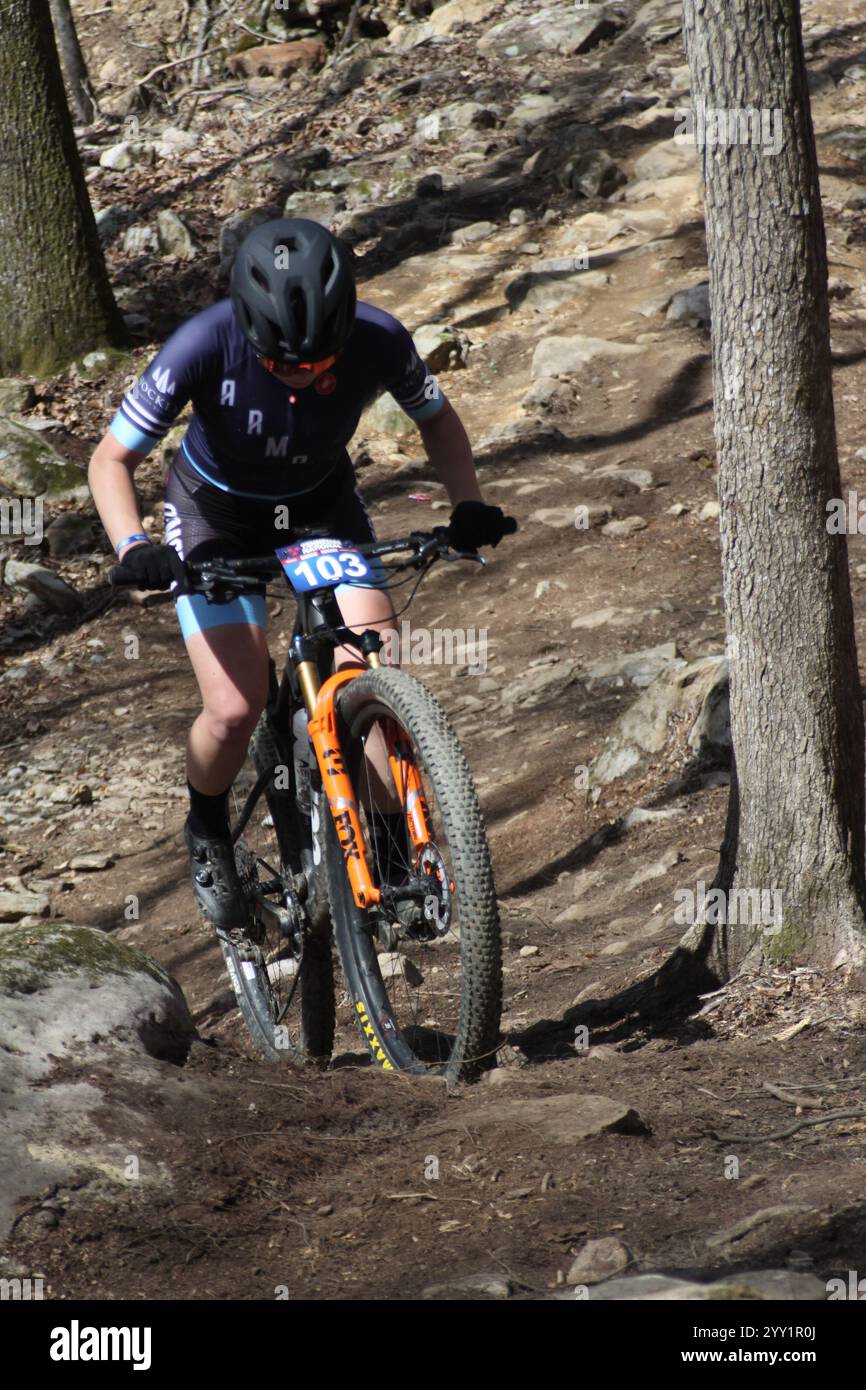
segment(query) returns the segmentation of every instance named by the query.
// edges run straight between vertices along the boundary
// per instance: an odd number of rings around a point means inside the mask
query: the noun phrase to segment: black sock
[[[189,830],[196,836],[212,838],[229,836],[229,827],[227,805],[228,789],[219,795],[210,795],[200,792],[188,782],[187,786],[190,800],[190,808],[188,820]]]

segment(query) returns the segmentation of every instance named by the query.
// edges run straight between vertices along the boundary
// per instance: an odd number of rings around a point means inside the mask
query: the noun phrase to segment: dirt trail
[[[257,1062],[234,1014],[206,1017],[186,1068],[156,1062],[138,1106],[149,1122],[130,1132],[123,1081],[103,1072],[105,1142],[126,1142],[156,1177],[145,1193],[86,1170],[58,1194],[64,1210],[51,1230],[23,1216],[2,1254],[46,1275],[49,1297],[158,1298],[354,1297],[455,1297],[550,1297],[585,1239],[615,1234],[632,1253],[631,1269],[690,1273],[780,1266],[829,1276],[866,1265],[861,1119],[854,1118],[767,1144],[755,1141],[792,1121],[793,1107],[768,1093],[764,1081],[860,1103],[866,1088],[866,1049],[857,1003],[809,971],[751,991],[732,990],[712,1012],[686,1023],[597,1031],[576,1051],[572,1013],[580,999],[607,997],[661,963],[681,934],[672,917],[675,890],[712,877],[726,807],[726,777],[716,774],[618,837],[606,829],[679,770],[671,760],[587,803],[580,776],[637,690],[625,675],[591,678],[595,663],[672,641],[686,659],[724,650],[716,519],[704,507],[716,497],[707,329],[643,313],[648,300],[705,278],[703,233],[693,185],[629,202],[636,160],[664,135],[639,115],[603,122],[623,92],[660,89],[659,108],[675,105],[680,52],[660,43],[652,75],[643,48],[621,46],[558,62],[555,95],[583,82],[579,119],[595,123],[629,179],[622,201],[588,200],[526,182],[511,203],[529,208],[530,226],[503,218],[477,246],[357,243],[370,271],[361,293],[416,326],[440,313],[471,337],[467,366],[439,374],[474,438],[484,493],[518,515],[522,529],[477,573],[443,567],[420,592],[409,614],[413,626],[486,630],[486,671],[480,678],[451,667],[416,668],[452,714],[478,784],[492,845],[505,940],[505,1050],[500,1068],[482,1083],[449,1095],[441,1084],[374,1074],[356,1040],[324,1075],[298,1076]],[[3,874],[49,890],[53,916],[114,932],[155,957],[179,979],[195,1014],[222,988],[220,952],[193,909],[181,844],[184,733],[196,709],[193,683],[170,607],[113,606],[79,627],[24,628],[4,646],[0,704],[9,777]],[[833,302],[838,426],[845,487],[866,487],[863,433],[866,213],[849,202],[852,179],[866,183],[866,151],[845,157],[821,138],[832,274],[848,285]],[[442,501],[413,436],[361,428],[359,477],[381,536],[443,521]],[[836,29],[812,57],[818,129],[866,125],[866,82],[821,85],[820,76],[861,62],[866,29],[829,0],[807,7],[807,21]],[[640,350],[554,381],[549,400],[528,402],[534,354],[543,338],[578,335],[619,340]],[[588,244],[591,269],[608,279],[540,310],[508,288],[539,259],[519,249],[531,240],[549,260]],[[478,63],[473,29],[444,47],[395,56],[392,82],[426,66],[440,79]],[[635,1109],[641,1120],[578,1141],[569,1127],[589,1094]],[[647,523],[622,539],[569,521],[579,505]],[[521,96],[519,71],[485,61],[486,100],[514,106]],[[120,384],[110,378],[81,399],[94,438],[79,431],[63,451],[81,459],[94,441],[100,399]],[[858,631],[864,645],[866,552],[860,535],[849,537]],[[791,1210],[726,1243],[706,1242],[753,1212],[782,1204]],[[100,597],[102,552],[87,571],[80,559],[59,567]],[[96,874],[63,868],[75,854],[110,852],[114,866]],[[271,603],[274,654],[282,656],[291,603]],[[143,469],[145,502],[158,510],[161,464]],[[505,138],[489,157],[511,173]],[[201,270],[176,271],[193,297]],[[373,83],[351,110],[381,99]],[[725,1157],[739,1157],[739,1180],[726,1176]]]

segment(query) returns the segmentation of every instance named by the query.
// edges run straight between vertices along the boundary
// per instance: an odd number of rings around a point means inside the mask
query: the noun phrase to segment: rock
[[[197,145],[198,137],[195,132],[172,126],[163,128],[160,139],[156,144],[157,154],[162,158],[166,158],[187,153]]]
[[[108,148],[101,153],[99,161],[100,166],[117,171],[124,171],[136,164],[152,164],[156,156],[156,148],[153,143],[142,141],[124,141]]]
[[[684,722],[690,725],[688,743],[695,757],[707,763],[729,764],[731,750],[727,659],[722,656],[712,656],[663,670],[633,705],[619,718],[602,751],[590,766],[590,786],[598,788],[627,775],[642,775],[651,763],[659,759],[671,739],[671,728]]]
[[[646,1134],[646,1128],[637,1110],[620,1101],[599,1095],[574,1092],[539,1098],[521,1096],[519,1100],[477,1104],[473,1111],[473,1128],[477,1125],[482,1129],[493,1123],[527,1126],[553,1145],[571,1145],[583,1139],[604,1133]]]
[[[787,1270],[764,1270],[744,1273],[737,1272],[706,1282],[700,1282],[659,1274],[644,1274],[611,1280],[591,1289],[590,1300],[617,1301],[709,1301],[766,1300],[783,1302],[794,1301],[825,1301],[827,1296],[826,1285],[814,1275]],[[557,1298],[569,1296],[564,1294],[553,1295]]]
[[[653,48],[681,34],[683,17],[681,0],[648,0],[641,5],[630,26],[632,34],[640,37],[648,48]]]
[[[104,245],[109,245],[114,241],[133,214],[130,208],[123,206],[111,206],[94,211],[95,219],[100,242]]]
[[[539,947],[536,945],[526,945],[520,948],[519,955],[522,958],[531,958],[539,955]]]
[[[575,507],[540,508],[531,514],[530,519],[555,529],[563,529],[569,527],[575,527],[576,517],[576,511]]]
[[[509,1281],[501,1275],[479,1274],[453,1278],[444,1283],[429,1285],[422,1290],[421,1298],[425,1300],[435,1300],[458,1299],[465,1301],[475,1295],[482,1297],[500,1300],[508,1299],[513,1291]]]
[[[610,625],[617,626],[628,623],[635,617],[636,609],[621,609],[613,606],[603,608],[574,618],[571,623],[572,629],[591,630]]]
[[[25,588],[48,607],[57,612],[66,614],[78,612],[82,601],[77,591],[63,579],[39,565],[23,561],[10,560],[6,565],[3,574],[3,581],[6,586]]]
[[[655,647],[617,655],[597,661],[586,669],[586,679],[589,689],[600,686],[621,684],[626,680],[639,689],[649,686],[661,672],[675,664],[679,669],[687,664],[680,658],[675,642],[668,642]]]
[[[413,332],[413,338],[417,351],[430,370],[434,372],[465,366],[469,342],[467,335],[454,327],[438,324],[424,324]]]
[[[650,470],[630,467],[618,464],[609,464],[594,470],[592,477],[609,478],[619,481],[623,481],[643,491],[654,487],[654,476]]]
[[[556,52],[566,56],[586,52],[617,33],[624,23],[619,17],[615,18],[601,6],[592,4],[565,11],[551,8],[539,10],[527,15],[517,15],[492,26],[477,42],[478,52],[491,57],[524,57],[546,52]]]
[[[647,528],[648,524],[645,518],[637,515],[633,515],[622,519],[610,521],[602,527],[602,534],[614,539],[626,538],[637,532]]]
[[[451,240],[453,245],[458,246],[468,245],[487,238],[498,230],[496,224],[489,221],[479,221],[456,229],[452,234]]]
[[[116,1105],[108,1135],[94,1116],[104,1112],[107,1100],[86,1062],[91,1059],[109,1063],[112,1073],[122,1075],[132,1109],[142,1084],[164,1074],[146,1069],[148,1057],[181,1064],[185,1059],[196,1032],[181,990],[161,967],[139,952],[90,927],[41,921],[35,928],[15,926],[0,932],[0,1088],[4,1097],[4,1123],[0,1138],[0,1170],[5,1175],[0,1193],[0,1233],[5,1237],[20,1197],[37,1192],[48,1182],[69,1181],[74,1173],[91,1172],[125,1186],[124,1158],[142,1150],[129,1147],[153,1123],[152,1110],[133,1114],[132,1131],[124,1133]],[[58,1063],[75,1062],[58,1085],[51,1082]],[[157,1181],[142,1164],[142,1181]]]
[[[143,224],[135,224],[127,229],[124,235],[122,245],[125,252],[131,255],[148,255],[159,251],[159,240],[156,228]]]
[[[93,872],[103,871],[113,867],[114,861],[110,856],[102,854],[89,854],[76,857],[69,861],[68,866],[70,870]]]
[[[709,282],[705,282],[674,294],[667,311],[666,318],[668,322],[684,322],[694,326],[702,326],[709,327],[711,322],[710,307]]]
[[[52,558],[62,558],[91,548],[94,542],[95,524],[92,518],[72,511],[60,513],[46,528],[45,535],[49,549],[49,553]]]
[[[435,124],[438,134],[471,129],[488,129],[496,124],[500,113],[495,109],[474,101],[462,101],[448,104],[427,116],[418,117],[415,128],[420,128],[426,122],[431,122],[435,116]]]
[[[533,377],[542,376],[571,375],[581,371],[591,362],[602,359],[618,359],[639,355],[644,349],[639,346],[618,343],[598,338],[578,335],[570,337],[552,336],[541,340],[534,351],[531,370]]]
[[[610,1236],[587,1241],[570,1267],[566,1279],[567,1285],[596,1285],[624,1271],[632,1261],[631,1253],[620,1240]]]
[[[570,659],[563,659],[541,666],[531,666],[502,688],[501,697],[502,705],[507,708],[516,706],[526,710],[558,697],[576,678],[576,663]]]
[[[667,139],[656,143],[637,159],[634,166],[635,180],[653,182],[673,176],[694,172],[697,167],[697,146],[683,141]]]
[[[29,409],[35,403],[35,394],[31,383],[21,378],[0,378],[0,416],[7,416],[20,413]]]
[[[699,515],[699,520],[717,520],[720,515],[720,506],[718,502],[712,500],[705,503],[700,510]]]
[[[225,66],[233,76],[251,77],[260,76],[288,77],[300,68],[318,68],[324,63],[327,51],[323,42],[318,39],[302,39],[283,43],[258,45],[228,56],[225,61]]]
[[[627,177],[606,151],[602,150],[589,151],[566,163],[562,172],[561,181],[566,188],[574,189],[587,198],[606,197],[627,182]]]
[[[222,223],[219,234],[219,248],[220,260],[219,273],[222,277],[229,272],[234,261],[238,248],[248,233],[261,224],[280,215],[280,211],[269,207],[262,207],[251,211],[233,214]]]
[[[682,861],[682,856],[679,851],[669,850],[660,859],[645,865],[635,871],[626,886],[626,891],[633,891],[645,883],[665,876]]]
[[[301,191],[288,195],[282,212],[288,217],[305,217],[329,227],[336,214],[345,206],[345,199],[339,195],[332,192],[324,191],[311,192],[307,191]]]
[[[14,890],[0,890],[0,922],[6,923],[15,922],[28,915],[40,919],[49,915],[50,909],[50,899],[48,894]]]
[[[157,213],[157,234],[159,247],[164,254],[171,255],[183,260],[193,259],[197,251],[190,232],[179,216],[169,209],[163,209]]]
[[[480,23],[501,6],[501,0],[449,0],[445,4],[435,7],[427,20],[419,24],[398,24],[392,27],[388,34],[388,42],[399,51],[403,52],[433,39],[445,37],[454,31],[468,25]],[[404,93],[410,95],[417,91],[417,86],[412,92]]]
[[[606,272],[589,270],[580,257],[542,258],[530,271],[524,272],[506,285],[505,296],[512,311],[524,306],[541,311],[549,311],[587,291],[603,289],[610,283],[610,277]]]

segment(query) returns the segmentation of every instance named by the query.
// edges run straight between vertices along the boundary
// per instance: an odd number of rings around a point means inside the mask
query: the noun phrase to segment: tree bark
[[[723,584],[731,661],[731,722],[736,764],[717,884],[728,902],[709,934],[698,925],[691,938],[722,980],[739,969],[806,961],[827,966],[844,959],[859,964],[864,956],[864,730],[845,536],[828,530],[828,502],[842,497],[832,394],[826,246],[798,0],[684,0],[685,37],[691,75],[693,112],[708,114],[702,162],[710,281]],[[712,112],[749,110],[766,113],[760,139],[741,136],[712,142]],[[777,892],[780,912],[756,921],[732,921],[748,905],[741,892]]]
[[[50,0],[51,14],[58,47],[78,123],[82,125],[90,125],[95,118],[96,108],[92,95],[87,67],[79,42],[69,0]]]
[[[0,331],[0,375],[23,372],[42,376],[64,365],[78,353],[100,343],[124,341],[124,329],[110,287],[68,109],[47,0],[5,0],[0,9]]]

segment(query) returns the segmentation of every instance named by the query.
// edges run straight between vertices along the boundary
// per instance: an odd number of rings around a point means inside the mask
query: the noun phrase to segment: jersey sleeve
[[[444,406],[445,398],[434,375],[430,372],[418,352],[409,331],[394,318],[391,325],[388,359],[381,376],[381,382],[411,419],[418,423],[425,422],[435,416]]]
[[[167,341],[134,384],[125,394],[109,429],[124,447],[146,454],[159,443],[190,399],[201,376],[208,349],[200,321],[205,315],[197,315],[179,328]]]

